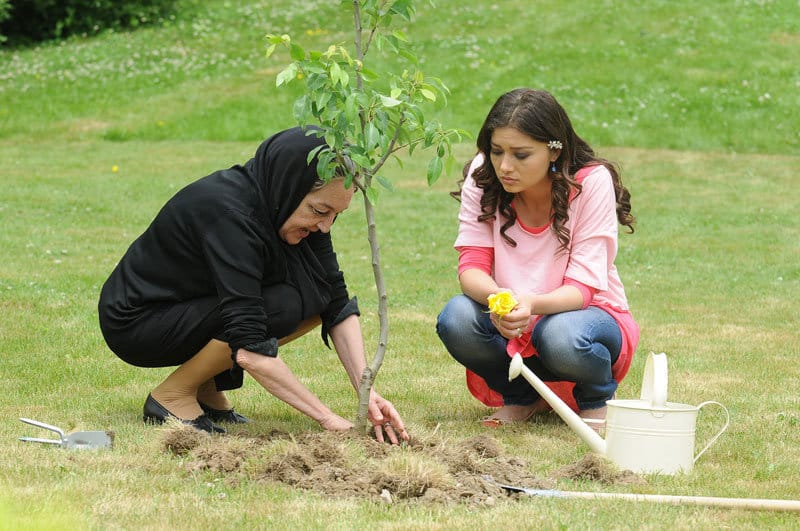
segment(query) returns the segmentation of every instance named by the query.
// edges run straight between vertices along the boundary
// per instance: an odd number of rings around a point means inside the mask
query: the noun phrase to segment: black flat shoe
[[[185,424],[190,425],[196,429],[212,433],[226,433],[225,429],[213,423],[209,417],[205,414],[191,420],[180,419],[171,413],[162,405],[158,402],[149,393],[143,408],[143,419],[144,423],[161,424],[168,418],[176,418]]]
[[[206,415],[208,417],[213,421],[218,422],[237,423],[241,424],[246,423],[251,423],[250,419],[240,414],[233,409],[227,410],[222,410],[213,408],[201,402],[198,403]]]

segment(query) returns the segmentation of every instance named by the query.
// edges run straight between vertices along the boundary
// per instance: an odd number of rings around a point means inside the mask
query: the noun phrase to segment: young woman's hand
[[[502,317],[492,314],[491,319],[493,323],[502,336],[508,339],[519,337],[528,330],[532,315],[532,308],[527,300],[522,300],[516,305],[512,311]]]

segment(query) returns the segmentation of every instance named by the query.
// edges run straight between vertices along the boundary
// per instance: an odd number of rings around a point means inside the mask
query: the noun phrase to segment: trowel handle
[[[20,437],[19,439],[20,441],[31,442],[46,443],[51,444],[62,445],[62,441],[55,439],[40,438],[30,437]]]
[[[60,435],[61,439],[63,440],[65,436],[64,432],[58,427],[41,422],[30,419],[24,418],[19,418],[20,421],[25,423],[45,429],[52,431]]]
[[[726,419],[724,424],[720,430],[713,436],[705,446],[694,458],[693,462],[696,462],[699,457],[716,442],[716,441],[729,426],[730,418],[729,413],[726,407],[720,403],[715,401],[705,401],[697,406],[698,410],[707,405],[713,404],[720,407],[724,411]]]

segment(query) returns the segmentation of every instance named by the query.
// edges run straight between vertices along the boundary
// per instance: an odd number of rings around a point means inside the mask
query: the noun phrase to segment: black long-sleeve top
[[[329,233],[312,233],[297,245],[288,245],[277,235],[277,230],[311,188],[315,179],[315,161],[309,166],[306,162],[307,153],[322,141],[293,129],[269,138],[247,164],[216,172],[184,187],[167,202],[144,233],[131,245],[104,287],[104,305],[117,318],[134,317],[138,309],[170,301],[183,301],[211,295],[218,296],[225,337],[234,351],[243,347],[259,352],[269,340],[274,341],[262,300],[262,286],[288,282],[300,291],[303,302],[303,318],[321,315],[324,339],[329,328],[350,314],[357,313],[355,301],[350,301]]]

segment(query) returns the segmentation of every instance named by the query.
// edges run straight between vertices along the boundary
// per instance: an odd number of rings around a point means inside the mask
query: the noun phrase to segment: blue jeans
[[[612,377],[611,367],[618,357],[622,346],[622,336],[617,322],[606,312],[596,306],[542,317],[534,327],[532,341],[539,355],[525,358],[524,362],[542,381],[570,381],[576,383],[573,393],[579,408],[583,410],[601,408],[613,396],[619,383]],[[436,329],[438,335],[453,358],[465,367],[483,378],[490,388],[501,394],[506,405],[530,405],[540,398],[538,394],[522,376],[508,382],[508,370],[511,359],[506,352],[507,339],[501,336],[490,320],[488,309],[464,295],[457,295],[449,301],[438,317]]]

